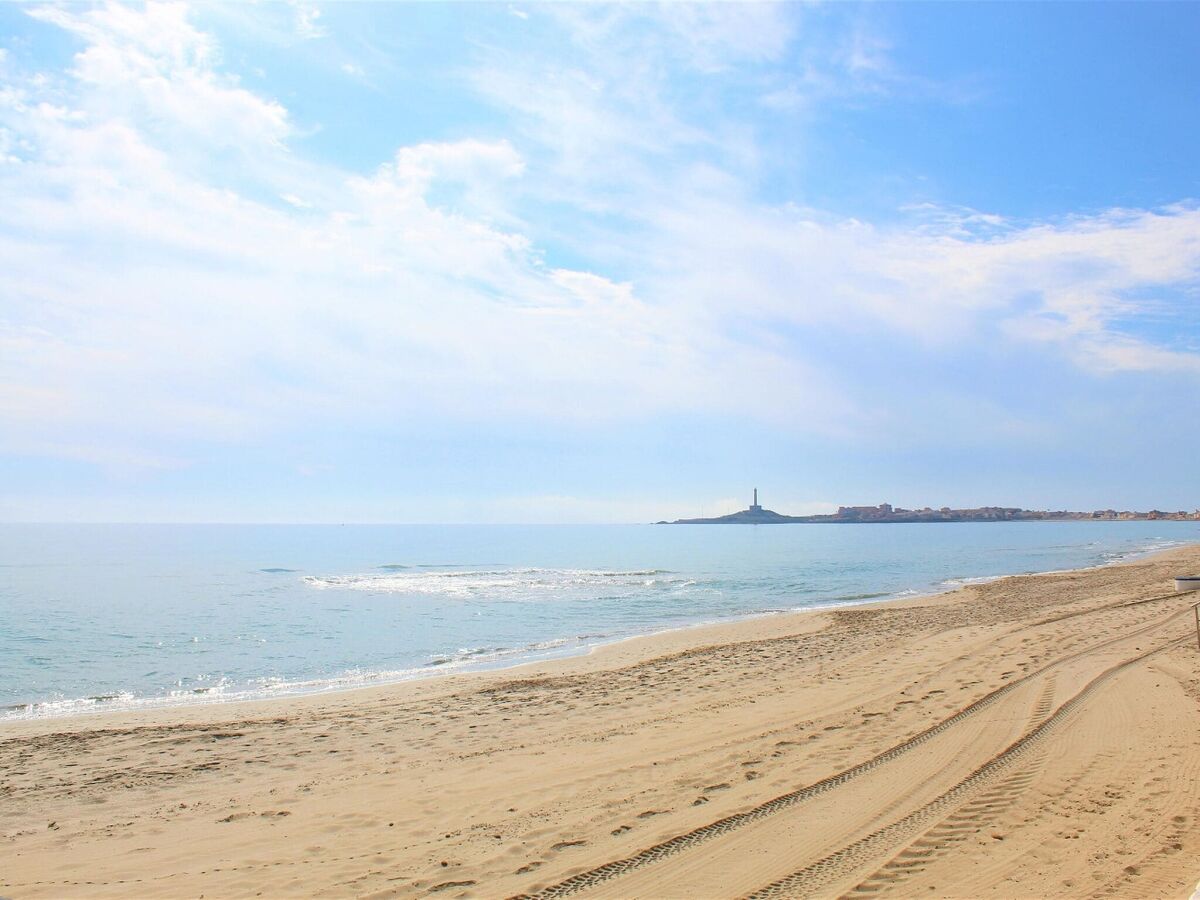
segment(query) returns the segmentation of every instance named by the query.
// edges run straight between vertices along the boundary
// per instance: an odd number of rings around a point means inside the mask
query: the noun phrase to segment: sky
[[[0,519],[11,521],[416,522],[634,522],[734,511],[759,487],[762,505],[787,513],[827,512],[841,504],[1193,509],[1200,506],[1200,11],[1198,3],[386,4],[0,4]]]

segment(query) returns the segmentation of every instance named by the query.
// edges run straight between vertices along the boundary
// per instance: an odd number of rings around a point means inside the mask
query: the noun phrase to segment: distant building
[[[771,524],[794,523],[896,523],[995,522],[1059,520],[1200,520],[1200,510],[1190,513],[1183,511],[1165,512],[1157,509],[1146,512],[1118,511],[1111,508],[1082,512],[1062,510],[1025,510],[1018,507],[985,506],[968,509],[955,509],[945,507],[935,510],[928,506],[917,509],[894,507],[889,503],[881,503],[876,506],[840,506],[835,515],[788,516],[762,507],[759,503],[758,490],[754,487],[751,505],[746,509],[719,517],[676,520],[676,524]]]
[[[894,511],[893,506],[889,503],[883,503],[876,506],[867,506],[839,507],[837,516],[846,519],[868,520],[885,518],[892,515]]]

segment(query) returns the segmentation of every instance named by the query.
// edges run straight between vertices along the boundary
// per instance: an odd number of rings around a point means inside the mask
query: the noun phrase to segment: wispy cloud
[[[310,40],[326,36],[326,32],[319,22],[321,15],[321,10],[316,5],[292,1],[295,17],[295,30],[297,35],[303,39]]]
[[[580,50],[566,69],[559,60],[488,61],[477,73],[478,89],[526,121],[525,137],[560,178],[544,189],[553,195],[567,189],[582,209],[624,219],[628,241],[610,231],[603,236],[611,254],[639,273],[638,294],[658,308],[687,305],[687,317],[723,335],[738,332],[778,344],[780,323],[807,330],[810,342],[849,341],[864,329],[886,330],[930,347],[948,340],[1011,341],[1033,351],[1038,344],[1051,345],[1090,372],[1135,369],[1191,370],[1190,352],[1158,348],[1121,330],[1121,321],[1148,309],[1157,293],[1196,283],[1200,253],[1195,236],[1200,213],[1188,203],[1155,210],[1115,210],[1018,223],[995,213],[925,202],[886,226],[757,199],[760,168],[753,134],[704,108],[672,101],[671,68],[642,62],[674,55],[704,70],[718,53],[724,66],[795,51],[809,59],[805,78],[764,96],[785,105],[857,92],[916,93],[958,102],[954,85],[938,86],[900,69],[891,58],[889,42],[860,24],[815,54],[779,16],[783,8],[728,6],[570,8],[560,17]],[[754,19],[744,31],[725,17]],[[665,44],[667,50],[649,54],[643,42]]]
[[[489,225],[497,182],[520,177],[525,163],[510,143],[471,141],[406,146],[370,179],[312,168],[303,201],[294,191],[286,146],[288,112],[218,73],[212,39],[192,28],[177,8],[148,10],[140,21],[124,6],[82,13],[37,13],[84,38],[60,106],[51,107],[31,95],[9,99],[3,110],[5,125],[37,145],[26,169],[4,180],[0,282],[6,295],[4,377],[25,410],[39,397],[37,421],[10,433],[10,447],[77,446],[81,431],[99,440],[112,428],[131,440],[247,440],[303,418],[355,419],[371,411],[489,418],[513,414],[587,420],[646,414],[665,407],[708,408],[738,375],[712,367],[675,314],[655,310],[601,275],[547,267],[527,236]],[[230,191],[170,152],[181,128],[210,151],[230,140],[224,125],[240,126],[246,143],[269,149],[281,166],[259,168],[249,191]],[[286,199],[283,207],[254,196]]]
[[[573,425],[687,414],[761,421],[802,434],[865,436],[887,415],[870,397],[891,375],[856,363],[895,343],[935,355],[1002,343],[1018,355],[1066,356],[1085,374],[1200,371],[1196,352],[1128,331],[1122,323],[1161,294],[1195,284],[1200,268],[1200,211],[1187,204],[1016,223],[986,211],[926,204],[887,226],[764,199],[758,185],[767,168],[753,126],[678,91],[679,67],[702,79],[736,70],[738,97],[812,89],[754,73],[801,39],[787,8],[771,6],[538,7],[573,49],[545,57],[484,46],[470,84],[507,117],[508,132],[410,143],[365,176],[301,158],[292,115],[282,101],[249,89],[224,67],[217,39],[197,28],[181,5],[34,8],[30,14],[73,35],[82,44],[67,72],[25,73],[0,94],[0,316],[0,426],[6,450],[78,458],[85,442],[95,459],[172,466],[202,442],[250,443],[316,423],[336,429],[383,421],[536,422]],[[832,79],[899,79],[882,44],[860,35]],[[929,416],[968,416],[965,400],[928,400]],[[296,29],[318,37],[316,8],[296,6]],[[896,428],[924,428],[920,396]],[[576,262],[557,262],[551,247],[569,248]]]

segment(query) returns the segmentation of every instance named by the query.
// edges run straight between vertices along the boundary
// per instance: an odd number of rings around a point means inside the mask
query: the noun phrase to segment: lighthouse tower
[[[762,508],[758,502],[758,493],[757,488],[754,488],[753,493],[753,502],[749,508],[749,512],[762,512]]]

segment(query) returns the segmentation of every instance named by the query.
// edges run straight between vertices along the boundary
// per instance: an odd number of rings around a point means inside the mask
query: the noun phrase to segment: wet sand
[[[833,611],[776,616],[631,640],[581,658],[316,697],[12,723],[0,726],[0,895],[11,897],[463,896],[698,897],[1188,897],[1200,876],[1200,662],[1191,607],[1200,594],[1173,594],[1171,576],[1200,570],[1200,548],[1191,547],[1103,569],[1002,579],[930,598]]]

